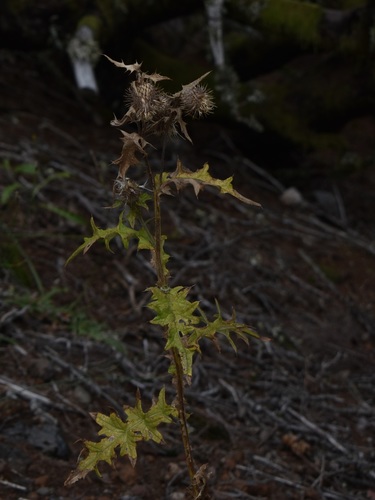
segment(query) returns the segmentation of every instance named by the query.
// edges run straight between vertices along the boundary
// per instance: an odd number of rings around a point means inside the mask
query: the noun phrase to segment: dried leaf
[[[175,113],[175,120],[178,124],[182,133],[182,134],[188,141],[192,143],[192,140],[187,130],[186,123],[183,119],[182,116],[182,112],[181,108],[175,108],[171,111]]]
[[[293,434],[285,434],[282,438],[283,443],[290,448],[293,453],[299,456],[305,455],[305,454],[309,452],[311,447],[310,444],[305,441],[301,439],[297,436]]]
[[[64,486],[70,486],[72,485],[81,479],[84,479],[90,471],[91,470],[77,470],[77,469],[71,471],[64,483]]]
[[[156,73],[151,74],[143,73],[143,77],[144,79],[148,79],[154,82],[155,83],[159,81],[166,80],[170,80],[170,78]]]
[[[212,72],[210,71],[209,71],[197,79],[190,83],[185,85],[182,85],[183,89],[183,91],[185,91],[195,87],[196,86],[205,78]],[[175,93],[175,96],[179,95],[182,91]]]
[[[126,65],[121,59],[121,62],[113,60],[113,59],[108,56],[104,54],[103,54],[106,58],[116,66],[122,68],[123,68],[131,73],[134,72],[138,72],[142,73],[142,77],[145,79],[151,80],[155,83],[159,81],[166,80],[170,80],[170,78],[159,74],[157,73],[150,74],[143,72],[141,72],[141,67],[142,63],[135,62],[134,64]]]
[[[138,134],[134,132],[132,133],[128,133],[122,130],[121,129],[123,145],[121,156],[117,159],[112,162],[118,165],[119,170],[118,175],[120,178],[125,179],[127,170],[132,166],[138,165],[139,161],[135,153],[140,153],[144,156],[146,155],[145,148],[149,143]]]
[[[129,65],[124,64],[124,62],[123,61],[119,62],[112,59],[108,56],[104,54],[103,54],[108,60],[118,67],[123,68],[131,73],[135,71],[135,72],[139,72],[142,64],[137,62],[133,64]]]

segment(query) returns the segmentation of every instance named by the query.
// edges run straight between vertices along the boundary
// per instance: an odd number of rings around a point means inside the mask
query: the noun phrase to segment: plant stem
[[[175,367],[175,379],[177,395],[177,408],[182,440],[185,453],[185,458],[189,474],[193,499],[198,498],[199,492],[195,479],[196,471],[192,454],[192,450],[187,423],[187,416],[185,408],[184,383],[184,374],[180,356],[177,349],[172,349],[173,360]],[[157,285],[160,287],[166,287],[168,284],[168,277],[162,262],[162,257],[163,253],[162,244],[161,214],[160,197],[157,188],[157,184],[148,161],[147,168],[153,191],[154,219],[154,239],[155,243],[154,250],[154,257],[157,276]]]
[[[181,433],[182,440],[185,452],[185,458],[190,479],[193,497],[194,499],[198,497],[199,492],[197,486],[195,478],[196,474],[189,434],[187,423],[187,419],[185,407],[184,388],[183,373],[183,369],[178,351],[175,347],[172,351],[176,371],[175,376],[177,393],[178,411]]]
[[[163,267],[162,258],[162,244],[161,221],[161,216],[160,197],[156,185],[154,174],[152,172],[151,167],[148,161],[146,161],[148,174],[151,183],[153,194],[154,220],[154,253],[153,257],[155,262],[155,266],[157,277],[157,284],[159,287],[163,287],[167,286],[168,279]]]

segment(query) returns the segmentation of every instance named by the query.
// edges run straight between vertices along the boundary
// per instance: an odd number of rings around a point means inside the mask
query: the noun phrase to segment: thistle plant
[[[155,272],[155,282],[145,291],[151,296],[147,307],[155,313],[151,323],[159,326],[169,364],[171,383],[175,396],[172,402],[167,403],[165,387],[161,388],[148,410],[144,411],[140,392],[136,394],[135,407],[124,406],[124,418],[116,413],[108,415],[97,413],[90,414],[100,427],[98,434],[101,439],[97,442],[85,441],[76,469],[71,472],[64,484],[70,485],[83,478],[92,470],[99,474],[98,465],[102,460],[112,465],[117,455],[127,456],[134,467],[137,459],[137,442],[144,441],[164,442],[160,428],[161,424],[179,423],[190,484],[188,493],[192,499],[210,499],[207,483],[205,464],[195,465],[189,433],[185,397],[185,388],[193,376],[193,357],[200,353],[200,343],[204,339],[215,341],[219,333],[227,339],[236,352],[237,347],[233,339],[233,334],[248,343],[249,336],[259,337],[252,329],[237,321],[234,312],[229,319],[224,319],[217,303],[217,313],[211,321],[199,307],[199,302],[189,300],[189,288],[181,286],[169,287],[168,255],[164,249],[166,237],[162,232],[161,198],[174,194],[191,185],[196,195],[206,186],[214,186],[221,193],[230,195],[250,205],[259,205],[233,189],[232,177],[222,180],[211,177],[207,164],[195,171],[188,170],[178,159],[175,171],[166,171],[164,163],[165,145],[169,138],[178,135],[191,142],[185,122],[186,117],[199,118],[211,112],[214,106],[211,94],[201,82],[208,73],[186,85],[178,93],[170,94],[162,89],[160,82],[170,79],[156,73],[149,74],[141,70],[141,64],[136,63],[129,65],[115,61],[106,56],[110,62],[132,74],[134,78],[125,94],[127,110],[122,119],[113,119],[110,125],[127,128],[121,130],[122,149],[120,157],[113,162],[118,166],[118,174],[113,187],[114,205],[120,213],[117,225],[106,229],[99,228],[91,218],[92,235],[84,238],[83,244],[73,252],[68,262],[82,252],[86,253],[95,242],[102,241],[109,250],[112,238],[119,238],[126,250],[132,240],[139,250],[146,250],[150,252],[151,263]],[[148,152],[156,141],[161,144],[160,163],[155,168],[150,162]],[[146,181],[142,186],[129,176],[129,171],[134,167],[141,169]]]

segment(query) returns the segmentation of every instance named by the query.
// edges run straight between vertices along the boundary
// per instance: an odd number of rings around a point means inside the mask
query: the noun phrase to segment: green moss
[[[113,2],[113,0],[96,0],[96,4],[99,12],[106,25],[108,30],[112,31],[118,20],[117,17],[116,9],[122,10],[125,6],[126,2]],[[120,5],[123,4],[123,7]]]
[[[267,30],[275,32],[280,32],[289,36],[297,40],[302,44],[307,45],[319,45],[320,39],[319,27],[322,20],[323,12],[322,8],[318,5],[306,2],[302,2],[297,0],[268,0],[266,6],[261,13],[261,20]]]
[[[78,24],[78,27],[82,26],[86,26],[90,28],[93,32],[95,37],[99,37],[101,32],[102,27],[102,23],[100,18],[98,16],[92,15],[88,15],[81,18]]]
[[[342,7],[341,5],[342,10],[356,8],[364,7],[364,6],[366,2],[363,0],[344,0],[340,3],[342,3]]]
[[[79,19],[78,23],[78,27],[84,25],[88,26],[93,30],[95,37],[102,40],[106,40],[113,35],[116,25],[119,21],[120,17],[118,11],[123,12],[125,8],[125,4],[118,3],[111,0],[95,0],[95,14],[87,13],[91,11],[82,7],[82,3],[77,0],[67,0],[67,4],[71,13],[73,19]]]
[[[242,50],[248,46],[249,42],[249,37],[247,33],[244,33],[232,31],[225,35],[225,45],[228,52],[237,52],[238,50]]]
[[[290,90],[286,84],[277,81],[260,84],[259,88],[265,96],[265,101],[260,105],[248,103],[242,110],[242,114],[254,114],[264,126],[286,140],[299,146],[305,149],[322,149],[340,146],[341,142],[336,134],[326,133],[316,133],[310,128],[309,117],[307,113],[301,108],[299,102],[293,100],[293,90],[291,95]]]

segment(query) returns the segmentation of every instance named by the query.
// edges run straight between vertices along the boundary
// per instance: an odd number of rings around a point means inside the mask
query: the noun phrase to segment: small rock
[[[42,496],[43,497],[47,497],[51,498],[51,488],[45,487],[40,487],[42,488],[38,488],[37,491],[38,495]]]
[[[169,496],[169,500],[185,500],[186,497],[184,492],[174,492]]]
[[[289,207],[301,205],[303,201],[303,197],[301,193],[295,187],[291,187],[287,189],[281,194],[280,199],[281,203],[285,205],[286,206],[291,206]]]
[[[79,385],[77,385],[74,390],[74,396],[80,403],[84,404],[88,404],[90,403],[92,399],[90,394],[86,389]]]

